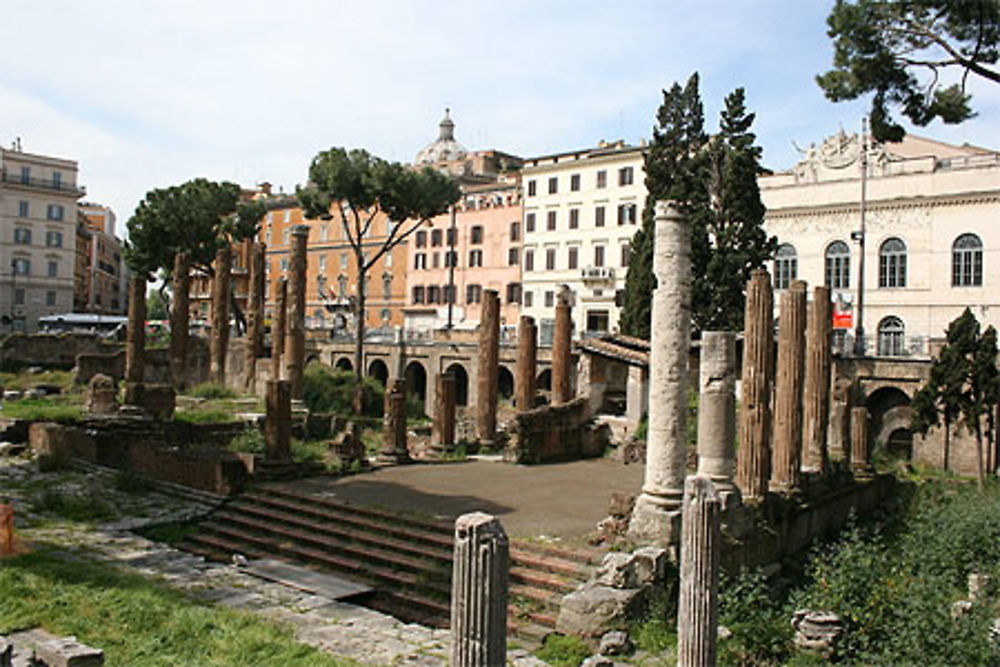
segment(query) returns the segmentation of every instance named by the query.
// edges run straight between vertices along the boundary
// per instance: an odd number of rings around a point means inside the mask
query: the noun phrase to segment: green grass
[[[73,372],[62,370],[46,370],[40,373],[30,374],[22,371],[17,373],[7,372],[0,372],[0,385],[6,389],[21,390],[26,390],[41,384],[59,386],[63,392],[73,389]]]
[[[99,496],[95,489],[81,495],[70,494],[54,488],[48,488],[36,495],[32,502],[32,510],[50,516],[77,522],[99,522],[114,518],[115,514],[113,507]]]
[[[289,629],[260,619],[250,614],[194,602],[183,595],[136,575],[126,574],[107,566],[50,552],[42,552],[6,559],[0,569],[0,634],[38,626],[60,635],[75,635],[81,642],[104,649],[107,664],[137,667],[173,665],[280,665],[345,667],[354,663],[330,656],[295,641]]]
[[[188,391],[186,395],[198,398],[209,399],[227,399],[237,397],[237,394],[233,389],[221,384],[210,382],[205,382],[195,386]]]
[[[26,399],[10,402],[5,402],[0,413],[0,417],[38,421],[70,422],[81,418],[84,413],[82,406],[78,403],[72,402],[66,397],[53,397],[55,398]]]
[[[555,667],[576,667],[592,653],[585,641],[578,636],[550,634],[545,639],[543,645],[536,653],[536,657]]]
[[[221,423],[230,423],[236,421],[235,415],[232,411],[220,408],[199,408],[175,411],[174,418],[177,421],[181,421],[196,424]]]

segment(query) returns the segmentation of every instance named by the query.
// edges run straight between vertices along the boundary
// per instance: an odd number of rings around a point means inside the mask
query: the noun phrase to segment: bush
[[[758,571],[749,572],[745,571],[732,578],[722,576],[720,583],[719,606],[719,623],[731,631],[731,636],[719,642],[719,660],[721,664],[750,665],[783,664],[791,647],[792,631],[788,616],[778,601],[771,598],[765,577]]]
[[[238,435],[229,443],[228,448],[232,451],[251,454],[263,454],[265,450],[265,438],[263,433],[257,428],[248,428]]]
[[[193,409],[195,410],[176,411],[173,418],[178,421],[196,424],[219,423],[230,423],[237,420],[231,411],[223,409]]]
[[[189,396],[210,400],[219,399],[229,399],[237,397],[237,393],[229,387],[218,383],[210,382],[206,382],[197,385],[190,389],[188,393]]]
[[[311,412],[320,413],[350,414],[352,410],[352,403],[355,381],[354,373],[330,368],[314,362],[306,367],[303,377],[303,400]],[[364,416],[381,417],[383,410],[384,388],[373,378],[362,378],[362,406]]]
[[[551,634],[545,637],[542,647],[535,653],[538,658],[555,667],[576,667],[592,653],[589,648],[581,637],[570,635]]]
[[[409,420],[420,421],[427,421],[428,418],[424,411],[424,401],[418,394],[407,393],[406,398],[406,415]]]

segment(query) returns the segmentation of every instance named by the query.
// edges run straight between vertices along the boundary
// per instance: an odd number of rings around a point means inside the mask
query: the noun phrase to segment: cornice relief
[[[846,134],[842,129],[839,133],[825,139],[819,147],[811,143],[808,149],[795,148],[805,157],[792,168],[796,183],[814,183],[838,180],[853,177],[844,173],[844,170],[858,164],[863,150],[861,138],[858,133]],[[881,172],[889,160],[889,154],[882,145],[868,146],[868,156],[869,174]]]
[[[984,205],[1000,203],[1000,192],[976,196],[960,195],[948,198],[926,199],[911,198],[888,201],[866,201],[866,210],[874,211],[904,210],[908,209],[966,205]],[[767,209],[765,219],[774,219],[805,216],[819,216],[847,212],[856,213],[860,210],[857,201],[839,204],[826,204],[811,206],[784,207],[780,209]]]

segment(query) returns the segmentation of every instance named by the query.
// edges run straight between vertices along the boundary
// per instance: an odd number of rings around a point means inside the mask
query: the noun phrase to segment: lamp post
[[[867,117],[862,117],[862,124],[860,142],[861,188],[861,195],[859,208],[860,216],[860,229],[851,236],[858,241],[859,248],[858,277],[857,319],[855,323],[855,356],[865,356],[864,303],[865,273],[865,247],[866,227],[865,223],[866,209],[867,180],[868,160],[868,124]]]
[[[457,262],[457,255],[455,251],[455,247],[457,239],[456,214],[455,205],[450,205],[450,227],[448,235],[448,292],[446,296],[447,308],[447,329],[450,331],[453,327],[453,310],[456,299],[454,278],[455,266]]]

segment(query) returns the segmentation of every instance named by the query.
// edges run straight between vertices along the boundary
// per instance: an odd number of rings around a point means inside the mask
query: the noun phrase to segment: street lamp
[[[866,228],[865,224],[868,162],[868,118],[863,116],[860,141],[861,193],[859,209],[860,215],[860,228],[850,236],[859,243],[857,318],[855,325],[855,356],[865,356],[864,303],[865,273],[865,246]]]

